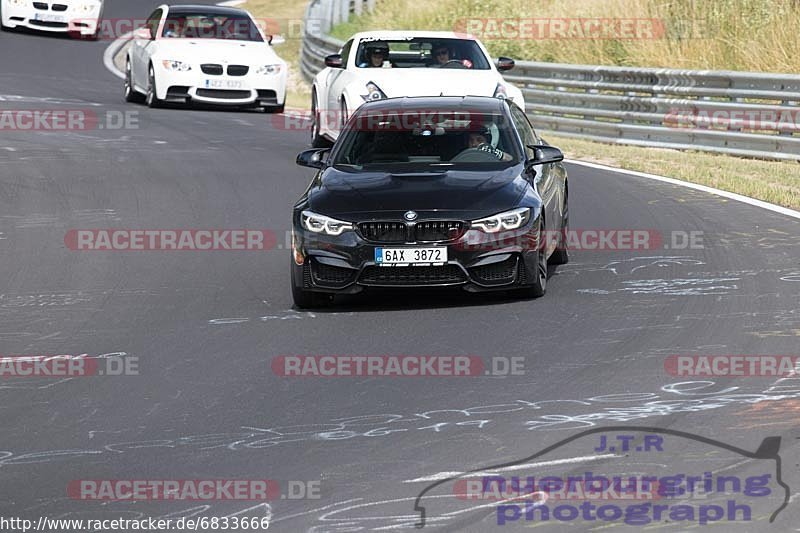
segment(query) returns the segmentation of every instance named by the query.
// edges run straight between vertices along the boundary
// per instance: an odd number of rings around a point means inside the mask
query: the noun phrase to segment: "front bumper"
[[[46,1],[26,1],[22,6],[10,3],[4,4],[2,15],[3,25],[10,28],[23,27],[31,29],[44,31],[85,35],[94,35],[97,31],[102,9],[101,5],[95,9],[86,11],[77,7],[56,1]]]
[[[347,294],[355,294],[369,287],[399,288],[458,287],[471,292],[505,290],[526,286],[535,281],[538,253],[537,230],[539,222],[535,220],[519,230],[490,234],[477,229],[469,229],[458,240],[435,243],[402,243],[382,244],[365,240],[357,230],[347,231],[336,237],[308,232],[295,222],[292,255],[293,280],[297,288],[308,291]],[[374,259],[375,247],[389,247],[408,248],[446,246],[448,250],[448,262],[441,266],[379,266]],[[296,260],[302,257],[302,265]]]
[[[286,74],[285,67],[279,75],[261,75],[253,73],[256,67],[250,67],[250,72],[244,76],[206,75],[201,71],[199,66],[192,65],[192,70],[184,72],[168,70],[161,65],[156,76],[157,97],[168,102],[197,102],[218,105],[243,106],[254,105],[270,107],[282,105],[285,101],[286,89]]]

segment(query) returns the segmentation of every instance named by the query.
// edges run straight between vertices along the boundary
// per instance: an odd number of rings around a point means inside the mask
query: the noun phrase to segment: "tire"
[[[341,104],[340,121],[340,134],[343,129],[347,121],[348,117],[348,109],[346,101],[343,95]]]
[[[310,309],[327,307],[331,305],[333,301],[333,296],[328,294],[320,293],[304,290],[298,287],[295,281],[295,267],[293,263],[291,266],[291,287],[292,295],[295,307],[299,309]]]
[[[150,64],[148,74],[148,81],[147,94],[145,98],[146,104],[151,108],[157,108],[162,105],[162,101],[158,99],[157,95],[156,84],[155,76],[153,66]]]
[[[133,103],[141,103],[144,99],[142,95],[136,91],[133,87],[132,78],[132,74],[130,60],[126,60],[126,64],[124,88],[124,97],[126,102]]]
[[[317,96],[315,90],[312,94],[311,113],[312,118],[311,129],[311,146],[314,148],[326,148],[330,146],[330,142],[319,134],[320,130],[320,119],[318,111]]]
[[[569,260],[569,256],[567,248],[567,234],[569,227],[569,221],[568,200],[565,196],[564,211],[561,228],[561,234],[558,247],[551,256],[549,260],[549,264],[558,265],[567,264]]]
[[[519,289],[520,296],[524,298],[537,298],[543,296],[546,292],[547,282],[548,266],[546,255],[546,251],[539,245],[537,252],[537,266],[535,280],[534,284]],[[542,226],[544,225],[542,221],[539,232],[539,237],[537,242],[542,242],[543,235]]]
[[[278,106],[266,106],[264,107],[264,111],[268,113],[277,114],[284,113],[285,109],[285,104],[282,104]]]
[[[0,31],[7,32],[13,31],[12,30],[12,28],[3,24],[2,21],[2,7],[0,4]]]

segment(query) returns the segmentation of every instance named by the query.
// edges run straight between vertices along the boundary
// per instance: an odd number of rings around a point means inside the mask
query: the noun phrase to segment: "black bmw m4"
[[[306,191],[293,208],[291,286],[296,307],[305,308],[328,304],[336,294],[354,294],[370,287],[399,288],[460,286],[469,291],[513,290],[522,297],[541,297],[546,291],[548,265],[567,262],[564,236],[568,226],[568,182],[561,151],[542,141],[523,112],[512,101],[488,97],[420,97],[390,99],[364,103],[348,120],[333,148],[308,150],[298,155],[297,164],[318,170]]]

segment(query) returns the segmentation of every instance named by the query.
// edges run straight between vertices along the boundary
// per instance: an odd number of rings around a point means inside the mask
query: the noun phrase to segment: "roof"
[[[366,38],[377,39],[389,39],[387,40],[411,38],[456,39],[460,39],[477,40],[474,36],[463,33],[448,31],[409,30],[381,30],[377,31],[369,31],[356,33],[351,37],[354,39],[362,39]]]
[[[454,111],[493,114],[504,114],[506,107],[502,99],[485,96],[421,96],[419,97],[406,97],[383,99],[364,103],[356,110],[357,114],[374,112],[399,111],[397,110]]]
[[[248,13],[245,10],[232,7],[226,7],[210,5],[188,4],[184,4],[180,5],[167,5],[170,14],[180,14],[197,12],[222,15],[240,15]]]

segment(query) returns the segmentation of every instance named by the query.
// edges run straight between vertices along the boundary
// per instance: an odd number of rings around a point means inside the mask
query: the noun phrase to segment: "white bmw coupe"
[[[474,37],[453,32],[421,31],[371,31],[356,34],[346,42],[339,53],[325,57],[325,68],[317,74],[313,81],[311,106],[312,110],[311,140],[314,147],[321,147],[336,139],[341,128],[355,109],[367,101],[406,96],[491,96],[510,99],[524,110],[524,99],[520,89],[505,81],[499,73],[515,67],[512,59],[500,57],[495,64],[481,42]]]
[[[0,0],[1,25],[4,30],[22,27],[37,30],[59,32],[67,32],[72,35],[92,38],[96,35],[103,8],[103,0],[44,0],[40,1],[26,0]]]
[[[127,53],[125,77],[125,99],[131,102],[143,99],[152,108],[166,102],[181,103],[195,102],[218,105],[260,107],[268,111],[283,112],[287,85],[287,64],[274,52],[272,45],[284,41],[280,38],[266,35],[247,11],[228,7],[206,6],[172,6],[162,5],[151,14],[145,26],[134,31],[132,43]]]

